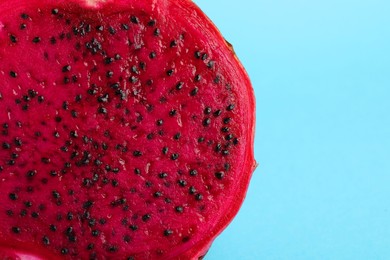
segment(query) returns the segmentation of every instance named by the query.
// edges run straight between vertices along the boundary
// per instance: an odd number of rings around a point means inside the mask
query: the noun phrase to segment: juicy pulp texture
[[[254,106],[253,92],[248,77],[232,51],[213,25],[191,1],[156,0],[132,1],[117,1],[88,6],[81,1],[26,1],[2,1],[0,8],[0,187],[0,251],[5,252],[10,248],[44,258],[50,256],[72,259],[195,259],[205,254],[212,241],[226,226],[238,211],[244,197],[255,162],[253,158]]]

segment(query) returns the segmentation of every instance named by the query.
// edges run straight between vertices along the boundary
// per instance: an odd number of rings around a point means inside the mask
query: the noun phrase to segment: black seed
[[[222,153],[223,156],[225,156],[229,155],[229,151],[227,150],[223,150]]]
[[[227,172],[230,168],[230,164],[229,163],[225,163],[224,166],[224,167]]]
[[[138,157],[142,156],[142,152],[138,150],[136,150],[133,152],[133,156]]]
[[[16,72],[12,71],[10,71],[9,74],[11,77],[16,78],[18,75]]]
[[[11,147],[12,146],[8,143],[7,142],[3,142],[2,146],[4,150],[5,149],[10,149]]]
[[[222,179],[223,179],[225,174],[223,173],[225,172],[216,172],[215,175],[216,178],[221,180]]]
[[[198,87],[195,87],[190,93],[191,97],[192,96],[198,95],[197,94],[199,90]]]
[[[20,29],[23,30],[27,27],[27,25],[23,23],[21,24],[20,25]]]
[[[173,234],[173,231],[169,229],[165,229],[167,230],[164,230],[164,236],[169,236]]]
[[[28,19],[29,17],[30,16],[25,13],[22,13],[21,16],[22,19]]]
[[[214,67],[215,64],[215,61],[212,61],[212,60],[208,62],[207,66],[210,70],[211,69]]]
[[[184,208],[181,206],[176,206],[175,209],[176,212],[181,213],[183,212]]]
[[[222,146],[219,142],[215,147],[215,151],[218,152],[220,152],[222,148]]]
[[[195,82],[199,82],[201,79],[201,74],[200,76],[199,74],[195,76],[194,80]]]
[[[27,210],[23,209],[22,209],[20,213],[20,216],[23,217],[27,215]]]
[[[114,60],[114,59],[110,57],[106,57],[105,59],[104,57],[104,63],[108,65],[109,64],[111,64]]]
[[[221,130],[222,132],[226,133],[230,131],[230,128],[228,127],[222,127]]]
[[[239,143],[238,137],[237,139],[236,137],[233,141],[233,144],[236,145]]]
[[[216,117],[217,117],[221,115],[222,113],[222,111],[218,109],[219,110],[217,110],[212,114]]]
[[[139,19],[135,16],[132,15],[130,18],[130,21],[135,24],[138,24],[139,23]]]
[[[206,60],[208,57],[208,56],[205,52],[201,57],[202,60]]]
[[[206,107],[204,111],[204,114],[208,115],[209,114],[213,111],[212,110],[210,107]]]
[[[109,96],[107,92],[106,94],[103,95],[98,97],[97,100],[99,103],[107,103],[108,101]]]
[[[94,244],[93,243],[90,243],[89,245],[88,243],[87,250],[92,250],[94,248]]]
[[[78,135],[77,131],[70,131],[70,137],[75,138],[79,137],[78,136]]]
[[[100,32],[102,32],[104,30],[104,26],[102,25],[98,25],[97,27],[96,25],[96,30]]]
[[[121,28],[124,30],[128,30],[129,28],[127,24],[121,24]]]
[[[137,83],[138,82],[138,78],[134,76],[131,76],[129,79],[130,82],[133,83]]]
[[[88,225],[91,227],[95,226],[96,224],[96,220],[95,219],[91,219],[88,221]]]
[[[138,226],[136,225],[131,225],[128,227],[134,231],[138,230]]]
[[[163,120],[161,119],[160,119],[156,121],[157,126],[161,126],[163,124]]]
[[[12,43],[16,43],[17,41],[17,37],[16,36],[11,34],[10,37],[10,39]]]
[[[28,104],[24,104],[22,107],[22,110],[28,110],[29,105]]]
[[[220,82],[221,78],[220,76],[216,76],[214,79],[214,83],[217,84]]]
[[[231,105],[228,105],[226,109],[227,111],[231,111],[235,108],[234,104],[229,104]]]
[[[128,243],[129,241],[130,243],[131,239],[129,235],[125,235],[123,238],[124,242]]]
[[[211,119],[210,118],[206,118],[204,119],[202,124],[204,124],[202,125],[206,127],[209,126],[211,123]]]
[[[70,212],[68,212],[67,215],[67,220],[72,220],[73,218],[73,214]]]
[[[169,149],[167,148],[169,147],[163,147],[162,152],[163,154],[167,154]]]
[[[118,251],[118,247],[114,245],[110,245],[112,246],[109,246],[108,251],[110,252],[114,252]]]
[[[175,109],[172,109],[169,113],[169,115],[173,117],[174,116],[178,113],[177,112]]]
[[[104,107],[99,107],[98,109],[98,113],[103,114],[107,114],[107,109]]]
[[[176,85],[176,89],[179,90],[181,90],[183,88],[184,84],[184,82],[178,82]]]
[[[135,174],[140,175],[141,173],[140,169],[136,168],[135,167],[134,172]]]
[[[233,139],[235,137],[231,134],[229,134],[225,136],[225,140],[227,140],[228,141]]]
[[[109,78],[113,77],[113,73],[114,75],[113,71],[107,71],[106,73],[106,77]]]
[[[110,87],[113,89],[119,89],[120,85],[117,81],[116,83],[111,84]]]
[[[198,193],[198,194],[195,195],[195,199],[198,201],[199,201],[203,199],[203,195]]]
[[[201,57],[201,52],[200,51],[196,51],[195,54],[195,58],[200,59]]]
[[[174,40],[172,40],[170,44],[171,49],[172,48],[177,46],[177,42]]]
[[[174,72],[174,70],[172,69],[170,69],[166,72],[168,76],[172,76]]]
[[[164,172],[163,172],[159,174],[159,178],[163,178],[161,179],[168,177],[168,174]]]
[[[68,110],[69,106],[68,102],[66,101],[64,101],[62,105],[62,107],[64,110]]]
[[[145,222],[148,221],[151,217],[151,215],[150,214],[146,214],[142,216],[142,220]]]
[[[146,66],[145,62],[142,62],[142,60],[139,64],[140,68],[143,70],[145,70]]]
[[[18,199],[18,195],[14,193],[9,193],[9,197],[10,199],[15,201],[16,200]]]
[[[19,227],[12,227],[11,229],[13,233],[18,234],[22,231],[21,230]]]
[[[66,248],[62,248],[61,250],[61,254],[65,255],[68,254],[68,249]]]
[[[230,123],[231,122],[231,118],[227,117],[223,119],[223,123],[226,124]]]
[[[181,134],[180,133],[176,133],[174,136],[175,141],[176,140],[179,140],[181,136]]]
[[[117,32],[116,31],[113,27],[110,26],[108,29],[109,33],[112,35],[113,35]]]
[[[154,31],[154,35],[157,36],[159,36],[160,35],[160,31],[157,27]]]
[[[42,157],[41,160],[41,162],[45,164],[49,164],[51,160],[49,159],[51,158]]]
[[[193,169],[189,171],[189,174],[192,176],[196,176],[198,174],[197,170]]]
[[[156,21],[155,20],[151,20],[146,24],[151,27],[155,25],[156,23]]]
[[[64,67],[63,65],[62,72],[69,72],[71,70],[71,66],[69,65],[65,65]]]
[[[195,194],[196,192],[196,190],[194,186],[191,186],[189,189],[189,193],[191,194]]]
[[[85,202],[84,201],[83,208],[84,209],[88,209],[92,207],[93,206],[93,202],[89,200]]]
[[[30,178],[34,177],[37,173],[37,171],[35,170],[29,170],[27,173],[27,177]]]
[[[177,153],[173,153],[171,156],[172,161],[173,160],[177,160],[179,156]]]
[[[56,190],[52,191],[52,196],[57,199],[60,198],[60,194],[56,191],[54,191]]]
[[[151,52],[149,55],[150,58],[153,59],[156,57],[156,53],[155,52]]]
[[[100,232],[97,230],[92,230],[91,235],[95,237],[99,236]]]
[[[53,224],[51,224],[49,228],[50,228],[51,231],[56,231],[57,229],[57,227]]]
[[[199,137],[198,139],[198,143],[200,143],[204,142],[205,138],[203,137]]]
[[[185,187],[187,184],[188,183],[184,180],[179,180],[178,183],[180,186]]]
[[[48,237],[46,236],[45,235],[42,239],[43,244],[45,245],[49,245],[50,243],[50,241]]]
[[[165,198],[164,201],[169,204],[170,202],[171,204],[171,199],[167,198]]]
[[[52,9],[51,13],[54,15],[56,15],[60,12],[59,11],[57,8],[53,8],[55,9]]]
[[[34,218],[38,218],[39,217],[39,213],[37,212],[32,212],[31,216]]]
[[[9,160],[8,163],[8,165],[14,165],[15,163],[15,161],[13,160]]]
[[[32,41],[34,43],[39,43],[41,40],[41,38],[37,36],[38,37],[34,37]]]
[[[153,196],[157,198],[162,196],[162,193],[158,191],[154,193]]]

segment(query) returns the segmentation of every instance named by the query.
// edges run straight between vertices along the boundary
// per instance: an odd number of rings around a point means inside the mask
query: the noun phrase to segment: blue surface
[[[194,0],[217,25],[232,44],[251,77],[257,98],[257,125],[255,153],[260,166],[254,174],[246,200],[236,219],[215,242],[206,259],[210,260],[233,259],[390,259],[390,2],[386,0],[274,0],[270,1],[258,0],[227,1],[223,0]]]

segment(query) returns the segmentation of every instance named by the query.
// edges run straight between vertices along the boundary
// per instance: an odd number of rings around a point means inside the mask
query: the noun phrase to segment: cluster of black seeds
[[[148,224],[162,218],[156,214],[183,216],[189,219],[196,212],[202,215],[207,209],[206,199],[213,191],[212,183],[224,183],[231,171],[231,154],[239,144],[235,114],[236,105],[231,93],[216,103],[197,103],[207,91],[206,87],[231,89],[224,76],[219,74],[218,64],[202,46],[192,46],[187,58],[198,68],[192,78],[181,78],[181,70],[186,69],[173,65],[180,56],[172,55],[180,52],[188,37],[184,30],[174,37],[163,29],[157,20],[143,14],[131,14],[110,24],[103,22],[92,14],[78,16],[66,13],[59,7],[28,14],[23,12],[18,18],[18,30],[9,30],[9,46],[16,49],[19,45],[35,46],[40,58],[39,63],[48,64],[49,75],[55,75],[53,80],[44,73],[32,76],[33,72],[8,68],[5,74],[9,85],[0,89],[0,108],[6,110],[12,120],[1,117],[0,177],[5,176],[6,189],[2,196],[7,208],[1,207],[3,216],[12,223],[7,231],[14,236],[32,235],[39,238],[41,244],[62,255],[76,257],[86,250],[90,259],[98,259],[102,247],[109,256],[123,251],[124,245],[131,245],[139,232],[148,232]],[[170,246],[179,243],[186,243],[191,240],[191,231],[180,232],[165,219],[157,232],[151,235],[172,241]],[[43,30],[32,30],[39,15],[46,12],[47,21],[61,29],[50,36]],[[197,162],[185,162],[182,146],[193,145],[211,158],[196,158]],[[132,36],[134,31],[140,31],[144,34],[152,36],[151,40],[163,42],[165,53],[156,47],[147,47]],[[152,72],[153,64],[169,54],[172,58],[160,72]],[[148,169],[156,158],[172,167],[165,169]],[[4,97],[6,90],[19,85],[21,90],[12,95],[12,102]],[[183,198],[170,197],[171,189],[183,190]],[[152,205],[142,209],[134,208],[134,199],[146,201],[138,204]],[[125,54],[115,47],[116,41],[127,46]],[[66,59],[61,56],[64,46],[70,46]],[[124,217],[116,224],[116,213]],[[155,253],[161,256],[164,251],[158,248]],[[185,127],[191,125],[195,129],[189,132]],[[217,128],[217,134],[211,135],[212,130]],[[192,113],[186,117],[187,109]],[[137,259],[134,255],[126,259]],[[109,215],[104,212],[108,207]],[[0,65],[0,71],[6,70]]]

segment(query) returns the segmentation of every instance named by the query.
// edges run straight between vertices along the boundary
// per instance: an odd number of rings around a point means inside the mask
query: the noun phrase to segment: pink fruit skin
[[[232,170],[235,178],[225,185],[225,192],[222,188],[223,203],[218,204],[207,214],[212,214],[214,218],[207,218],[208,228],[203,230],[203,226],[198,225],[199,234],[195,234],[192,242],[172,248],[160,259],[176,259],[180,260],[197,259],[205,255],[209,249],[213,241],[226,227],[236,215],[244,200],[251,176],[257,165],[255,161],[253,152],[255,116],[255,104],[254,93],[249,78],[234,52],[230,44],[225,41],[218,30],[199,8],[189,0],[176,1],[172,0],[159,0],[137,1],[126,0],[98,1],[81,1],[27,0],[25,1],[8,1],[0,3],[0,56],[2,58],[2,48],[6,48],[1,42],[7,40],[9,35],[4,33],[6,23],[2,21],[2,16],[7,17],[9,13],[17,13],[29,5],[32,11],[34,6],[53,6],[68,7],[77,12],[81,12],[80,6],[86,10],[107,10],[102,12],[112,12],[116,10],[141,10],[159,17],[174,15],[185,17],[186,23],[192,24],[193,39],[210,39],[210,46],[204,48],[211,52],[214,60],[225,66],[220,67],[220,72],[232,86],[239,86],[234,91],[234,98],[237,111],[234,115],[240,123],[232,126],[240,135],[240,146],[231,155],[239,161],[239,165],[233,165]],[[52,249],[46,248],[35,235],[27,240],[20,237],[16,239],[7,233],[9,228],[0,229],[0,259],[29,259],[33,260],[44,259],[62,259],[70,256],[62,256]],[[32,66],[30,72],[34,75],[44,75],[48,81],[54,81],[58,76],[58,71],[47,69],[56,66],[52,63],[49,67]],[[88,131],[95,133],[94,137],[101,133],[96,130],[101,126],[101,121],[93,120],[88,117],[84,123],[89,127]],[[49,155],[58,153],[58,143],[41,143],[41,149]],[[41,89],[39,93],[45,93],[46,100],[51,100],[61,106],[60,99],[56,99],[59,93]],[[23,161],[40,160],[33,148],[29,153],[21,153],[19,160]],[[56,189],[57,185],[70,186],[74,185],[73,179],[47,184],[46,189]],[[30,109],[35,113],[35,117],[40,119],[44,110],[38,107]],[[48,206],[50,213],[47,217],[49,222],[55,217],[56,208]],[[9,221],[2,212],[0,216],[0,226],[5,227]],[[156,256],[141,253],[138,259],[157,259]],[[0,184],[0,189],[10,190],[12,185],[8,181],[7,184]],[[52,128],[48,127],[42,130],[43,135],[52,135]],[[0,79],[7,83],[11,86],[13,81],[3,75]],[[182,135],[185,136],[198,130],[187,129],[182,131]],[[82,64],[75,64],[71,69],[83,71]],[[71,47],[63,45],[62,52],[72,52]],[[82,76],[79,83],[86,86],[90,84]],[[100,194],[96,193],[87,195],[98,201]],[[20,57],[25,62],[34,57],[35,53],[30,53],[31,57]],[[169,32],[176,24],[170,24],[163,28]],[[168,168],[173,166],[169,163],[160,163],[159,166]],[[154,67],[165,67],[161,61],[156,61]],[[0,113],[0,121],[8,116],[4,111]],[[73,98],[77,92],[69,91],[66,95]],[[168,133],[170,128],[174,129],[176,125],[168,123]],[[16,117],[23,118],[23,112],[17,112]],[[104,211],[110,208],[102,206],[99,211]],[[10,94],[2,93],[5,100]],[[191,106],[189,111],[195,111],[195,106]],[[48,113],[48,121],[54,117]],[[45,222],[38,225],[43,229]],[[148,127],[154,127],[154,120]],[[191,223],[187,218],[183,223]],[[58,59],[61,64],[67,61]],[[44,166],[37,171],[44,171]],[[123,254],[118,259],[125,259]],[[14,103],[14,98],[8,104]],[[115,74],[119,70],[113,69]],[[160,241],[156,239],[148,242]],[[29,118],[33,121],[34,115]],[[87,108],[84,113],[89,113]],[[59,160],[62,164],[66,161]],[[76,173],[74,178],[79,178]],[[109,196],[111,191],[106,191]],[[140,206],[135,201],[135,206]],[[171,218],[176,220],[176,215]],[[114,212],[121,214],[119,210]],[[99,210],[94,211],[97,215]],[[147,146],[146,142],[141,144]],[[4,68],[0,66],[0,71]],[[2,155],[0,150],[0,160]],[[112,193],[113,197],[117,194]],[[183,112],[183,121],[185,117]]]

